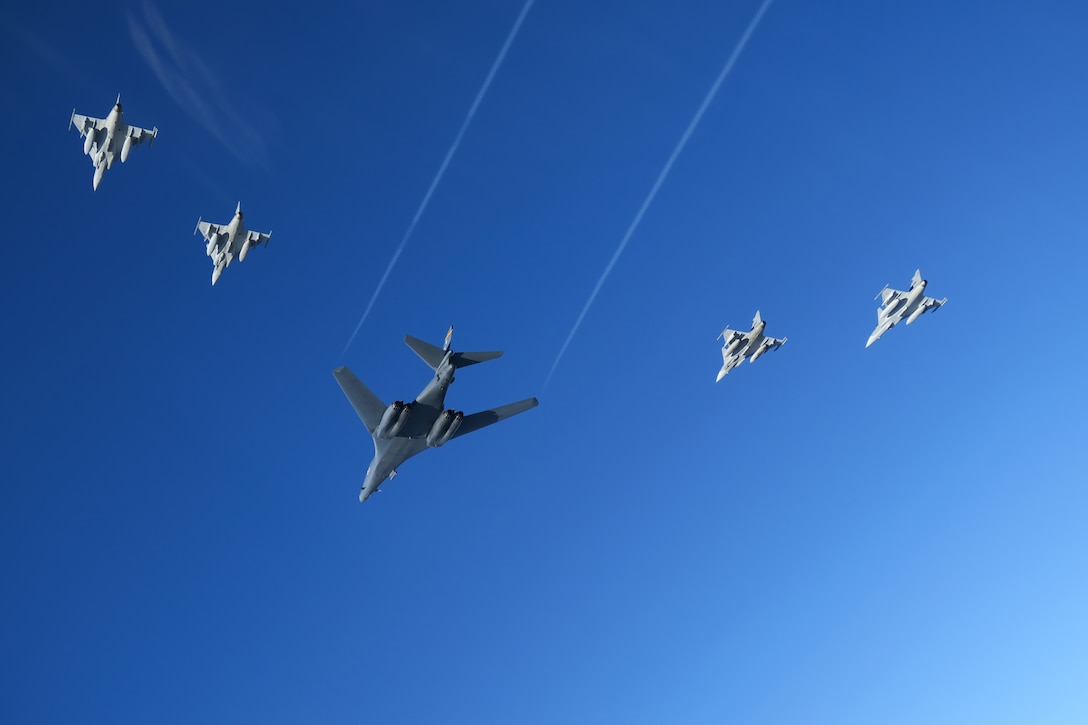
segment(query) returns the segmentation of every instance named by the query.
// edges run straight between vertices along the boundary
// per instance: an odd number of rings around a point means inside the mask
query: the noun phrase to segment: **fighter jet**
[[[90,156],[96,169],[93,179],[93,189],[97,189],[106,170],[110,168],[119,154],[122,164],[126,161],[132,148],[147,140],[150,147],[157,136],[157,126],[151,130],[130,126],[124,121],[119,93],[115,105],[105,119],[99,119],[76,114],[74,109],[70,120],[69,129],[75,124],[84,140],[84,154]]]
[[[747,357],[752,363],[769,350],[777,350],[788,338],[777,339],[768,337],[763,334],[766,325],[757,309],[753,321],[750,332],[741,332],[732,330],[727,327],[718,337],[724,340],[722,351],[723,359],[723,365],[716,378],[716,382],[720,381],[728,372],[740,364]]]
[[[332,373],[373,439],[375,455],[367,471],[359,497],[361,503],[371,496],[387,478],[393,478],[404,461],[427,449],[440,447],[449,441],[537,406],[538,400],[533,398],[465,416],[463,412],[444,408],[444,399],[457,369],[498,358],[503,352],[454,352],[450,349],[453,327],[446,335],[444,347],[440,348],[409,335],[405,336],[405,342],[436,374],[414,401],[407,403],[399,400],[387,406],[346,367],[338,367]]]
[[[205,222],[199,217],[194,234],[199,231],[207,242],[206,254],[213,259],[214,268],[210,283],[214,286],[222,272],[236,256],[240,262],[245,259],[251,247],[269,243],[271,231],[267,234],[247,230],[244,225],[243,216],[239,201],[234,218],[227,224],[221,225]]]
[[[947,298],[939,300],[924,296],[924,292],[928,282],[922,278],[919,269],[914,273],[910,290],[905,292],[884,287],[877,297],[882,297],[882,303],[878,311],[878,323],[866,344],[866,349],[896,324],[905,318],[908,325],[912,323],[926,311],[935,310],[947,303]]]

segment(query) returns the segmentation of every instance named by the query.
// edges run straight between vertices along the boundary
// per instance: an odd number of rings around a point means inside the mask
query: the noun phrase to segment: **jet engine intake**
[[[402,401],[396,401],[389,406],[383,415],[376,430],[379,438],[386,439],[390,439],[396,437],[403,429],[410,416],[411,410],[411,404],[406,404]]]
[[[463,420],[463,412],[450,410],[445,410],[435,421],[428,433],[426,440],[428,445],[432,447],[440,447],[450,440],[456,433],[460,426]]]

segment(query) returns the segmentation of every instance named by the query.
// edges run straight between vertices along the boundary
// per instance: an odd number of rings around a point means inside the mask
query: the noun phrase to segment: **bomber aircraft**
[[[199,218],[194,234],[199,231],[207,242],[206,253],[213,260],[214,268],[210,284],[214,285],[224,270],[236,256],[240,262],[244,260],[252,247],[269,243],[271,231],[267,234],[247,230],[244,225],[243,216],[239,202],[234,216],[228,224],[222,225],[204,222]]]
[[[104,120],[76,114],[74,108],[70,120],[69,129],[74,124],[85,139],[84,154],[90,156],[96,169],[92,183],[94,191],[98,187],[105,171],[110,168],[118,156],[123,164],[126,161],[132,148],[147,140],[150,147],[157,136],[157,126],[151,130],[130,126],[124,121],[119,93],[115,105]]]
[[[922,279],[919,268],[914,274],[910,288],[907,292],[891,289],[886,285],[876,297],[882,297],[882,303],[878,310],[878,323],[866,344],[866,349],[896,324],[906,318],[908,326],[926,311],[935,310],[947,303],[947,298],[939,300],[924,296],[924,292],[928,282]]]
[[[751,330],[747,332],[734,331],[727,327],[718,337],[724,340],[722,351],[723,359],[723,365],[716,378],[716,382],[720,381],[728,372],[737,366],[747,358],[753,363],[768,350],[777,350],[788,338],[777,339],[765,336],[764,331],[766,325],[757,309],[754,317]]]
[[[450,349],[453,327],[446,335],[444,347],[440,348],[409,335],[405,336],[405,342],[436,374],[413,402],[397,401],[387,406],[345,366],[334,369],[333,374],[351,404],[373,438],[375,455],[367,471],[359,497],[360,502],[365,501],[387,478],[392,479],[403,462],[427,449],[440,447],[449,441],[537,406],[539,402],[535,397],[466,416],[462,412],[444,408],[444,399],[457,369],[497,358],[502,355],[502,351],[480,352],[455,352]]]

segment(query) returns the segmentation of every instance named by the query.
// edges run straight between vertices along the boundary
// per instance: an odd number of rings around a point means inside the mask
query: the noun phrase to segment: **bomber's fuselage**
[[[426,437],[443,411],[445,397],[454,378],[454,367],[450,363],[449,352],[438,367],[433,377],[410,405],[411,411],[403,430],[391,438],[382,438],[376,429],[374,435],[375,455],[367,471],[359,501],[364,501],[387,479],[394,475],[398,466],[406,460],[428,448]]]

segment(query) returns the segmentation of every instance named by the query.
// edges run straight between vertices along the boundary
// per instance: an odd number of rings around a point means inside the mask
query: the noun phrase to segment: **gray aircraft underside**
[[[92,185],[94,190],[98,188],[105,171],[110,168],[118,156],[123,164],[127,159],[132,148],[147,140],[150,147],[157,136],[157,127],[150,130],[128,125],[124,120],[119,94],[115,105],[104,120],[76,114],[74,108],[70,121],[69,128],[75,125],[84,139],[84,154],[90,156],[95,169]]]
[[[735,331],[727,327],[718,337],[724,340],[722,351],[723,364],[716,378],[716,382],[720,381],[727,373],[747,359],[754,362],[768,350],[776,350],[787,341],[787,338],[778,339],[764,335],[765,324],[758,309],[753,319],[751,330],[747,332]]]
[[[359,497],[360,502],[365,501],[386,479],[394,477],[403,462],[429,448],[438,448],[451,440],[538,406],[536,397],[465,416],[462,412],[444,408],[446,394],[457,369],[497,358],[502,355],[502,351],[482,352],[453,352],[450,348],[452,326],[447,334],[444,347],[440,348],[408,335],[404,342],[435,371],[435,375],[413,402],[397,401],[387,406],[345,366],[335,369],[332,373],[373,439],[375,455],[367,471]]]
[[[922,279],[919,268],[914,274],[909,291],[895,290],[885,286],[878,295],[883,301],[877,312],[879,322],[866,343],[866,349],[885,333],[899,322],[905,319],[908,325],[912,323],[925,312],[938,309],[947,302],[947,298],[938,300],[923,295],[929,281]]]
[[[214,286],[223,271],[236,257],[240,263],[245,259],[250,249],[269,242],[271,233],[262,233],[246,230],[243,220],[244,216],[239,202],[234,216],[228,224],[222,225],[206,222],[199,218],[194,234],[200,232],[206,242],[206,254],[212,258],[214,267],[210,283]]]

